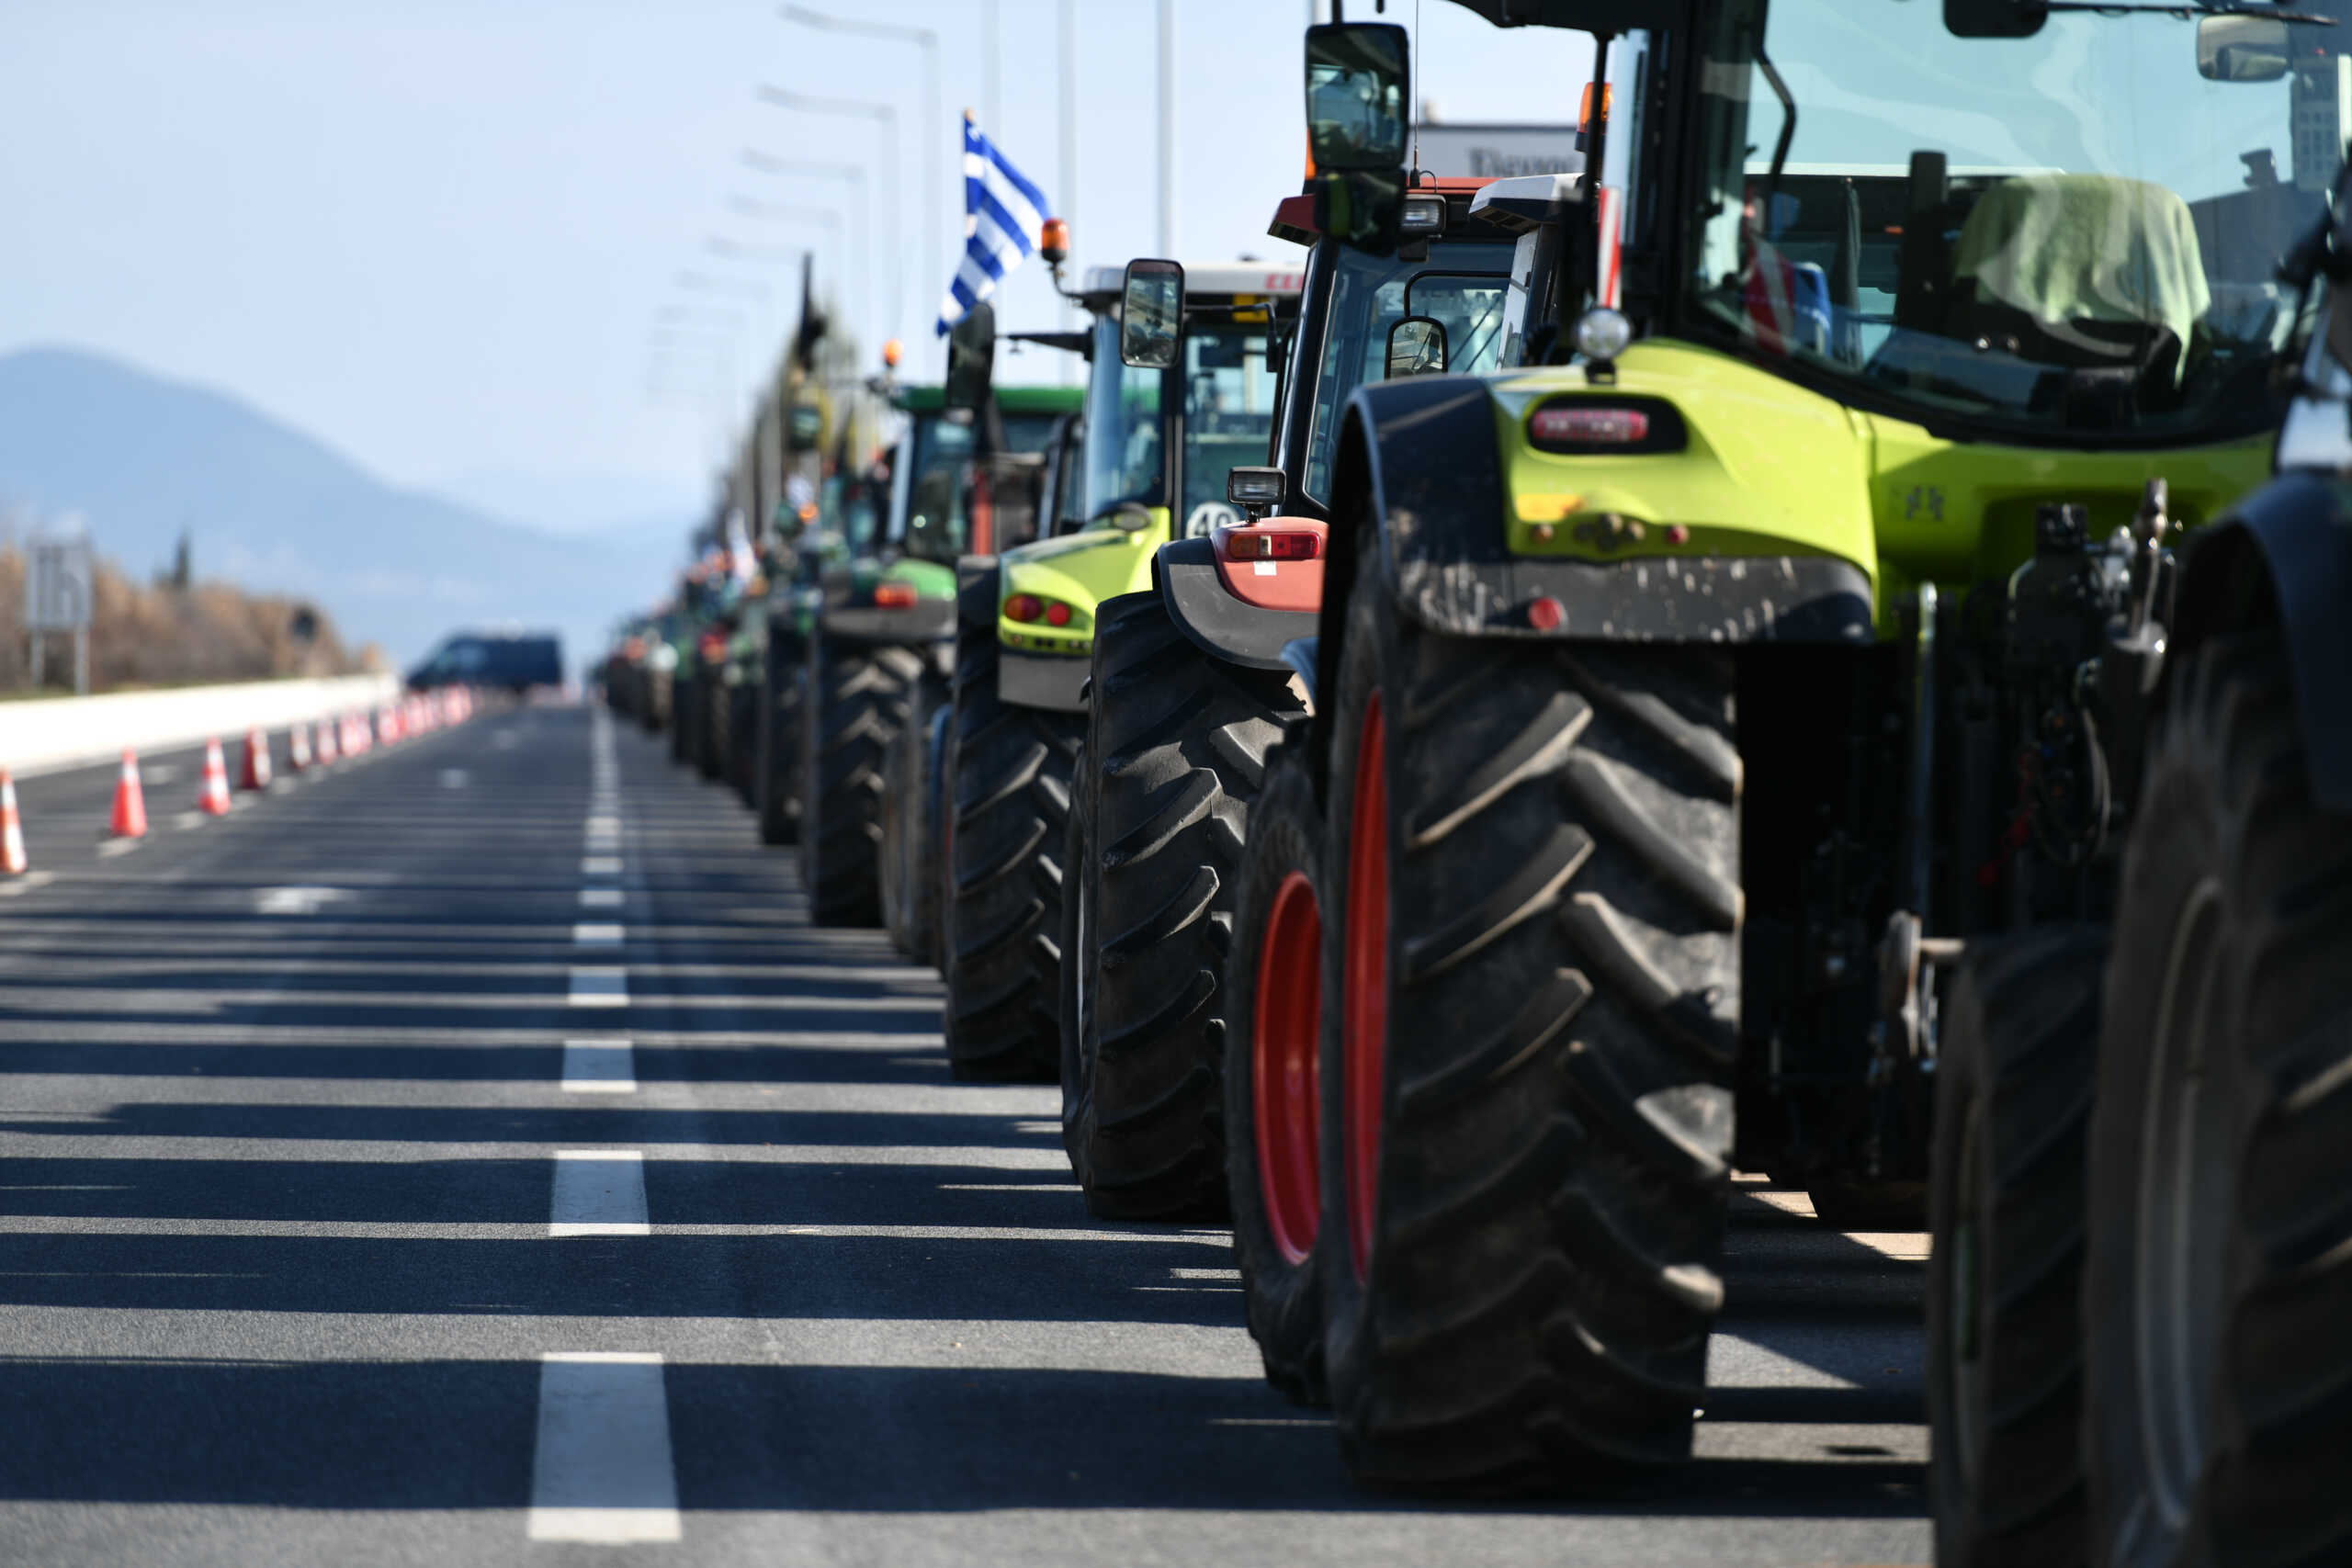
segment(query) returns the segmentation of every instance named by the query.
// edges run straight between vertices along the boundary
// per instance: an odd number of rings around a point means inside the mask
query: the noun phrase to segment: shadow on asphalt
[[[1027,1368],[929,1369],[688,1363],[664,1369],[681,1504],[685,1509],[947,1512],[1010,1509],[1423,1510],[1430,1501],[1369,1493],[1348,1483],[1324,1423],[1246,1380]],[[42,1443],[0,1445],[0,1499],[209,1504],[340,1509],[515,1508],[527,1504],[537,1363],[518,1361],[243,1362],[0,1358],[0,1430],[43,1432]],[[1652,1477],[1615,1477],[1591,1495],[1478,1508],[1522,1514],[1901,1517],[1920,1510],[1919,1466],[1905,1463],[1704,1460]],[[1855,1420],[1852,1410],[1809,1402],[1786,1404],[1776,1419]]]

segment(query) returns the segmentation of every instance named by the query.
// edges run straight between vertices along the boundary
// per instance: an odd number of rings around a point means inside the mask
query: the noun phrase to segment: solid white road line
[[[562,1088],[567,1091],[594,1093],[625,1093],[636,1091],[632,1042],[625,1038],[604,1039],[568,1039],[563,1043]]]
[[[624,940],[623,927],[617,923],[577,922],[572,927],[572,941],[575,945],[614,947],[621,945]]]
[[[629,1003],[626,981],[627,969],[617,966],[574,965],[570,972],[569,1004],[574,1007],[626,1008]]]
[[[670,1437],[662,1356],[650,1352],[548,1352],[544,1356],[527,1530],[529,1539],[612,1544],[677,1541],[682,1533]]]
[[[556,1150],[548,1231],[549,1237],[602,1236],[641,1236],[650,1235],[642,1153],[635,1150]]]
[[[622,905],[624,897],[622,890],[616,888],[582,888],[579,893],[579,905],[585,908],[616,908]]]
[[[616,876],[621,874],[623,867],[622,858],[616,855],[586,855],[581,861],[581,874],[585,876]]]

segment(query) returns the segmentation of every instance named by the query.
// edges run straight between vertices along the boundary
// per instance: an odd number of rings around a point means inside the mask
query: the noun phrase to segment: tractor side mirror
[[[1334,23],[1309,27],[1306,38],[1306,97],[1310,152],[1317,171],[1401,170],[1408,157],[1406,97],[1408,83],[1408,40],[1404,27],[1384,23]]]
[[[944,379],[944,400],[947,408],[976,411],[986,406],[992,383],[995,334],[992,306],[986,299],[977,301],[949,332],[948,364]]]
[[[1443,373],[1447,365],[1447,336],[1442,323],[1428,316],[1410,316],[1395,322],[1387,336],[1385,378],[1395,379],[1419,375]]]
[[[2204,79],[2234,83],[2273,82],[2287,74],[2291,50],[2289,23],[2271,17],[2230,14],[2199,17],[2196,32],[2198,73]]]
[[[2049,15],[2048,6],[2027,0],[1943,0],[1943,17],[1947,31],[1956,38],[2005,39],[2030,37],[2040,32]]]
[[[1129,262],[1124,277],[1120,333],[1120,355],[1125,366],[1167,370],[1177,363],[1180,350],[1185,272],[1180,263],[1141,257]]]

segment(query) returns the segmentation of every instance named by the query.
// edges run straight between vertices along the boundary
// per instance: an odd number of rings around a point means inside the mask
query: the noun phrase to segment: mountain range
[[[374,641],[404,665],[457,628],[512,624],[562,632],[567,660],[575,669],[599,651],[613,620],[665,594],[682,558],[692,514],[559,536],[428,492],[390,486],[321,442],[227,393],[159,378],[117,360],[66,348],[32,348],[0,356],[0,504],[84,515],[96,551],[135,575],[165,569],[183,533],[189,535],[196,577],[308,598],[331,615],[350,647]]]

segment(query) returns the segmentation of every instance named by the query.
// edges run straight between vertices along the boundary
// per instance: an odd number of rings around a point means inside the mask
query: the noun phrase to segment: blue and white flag
[[[1010,270],[1036,250],[1050,204],[1042,190],[1016,169],[987,137],[979,133],[968,110],[963,118],[965,178],[967,204],[965,254],[944,297],[936,332],[943,337],[979,300],[988,297]]]

